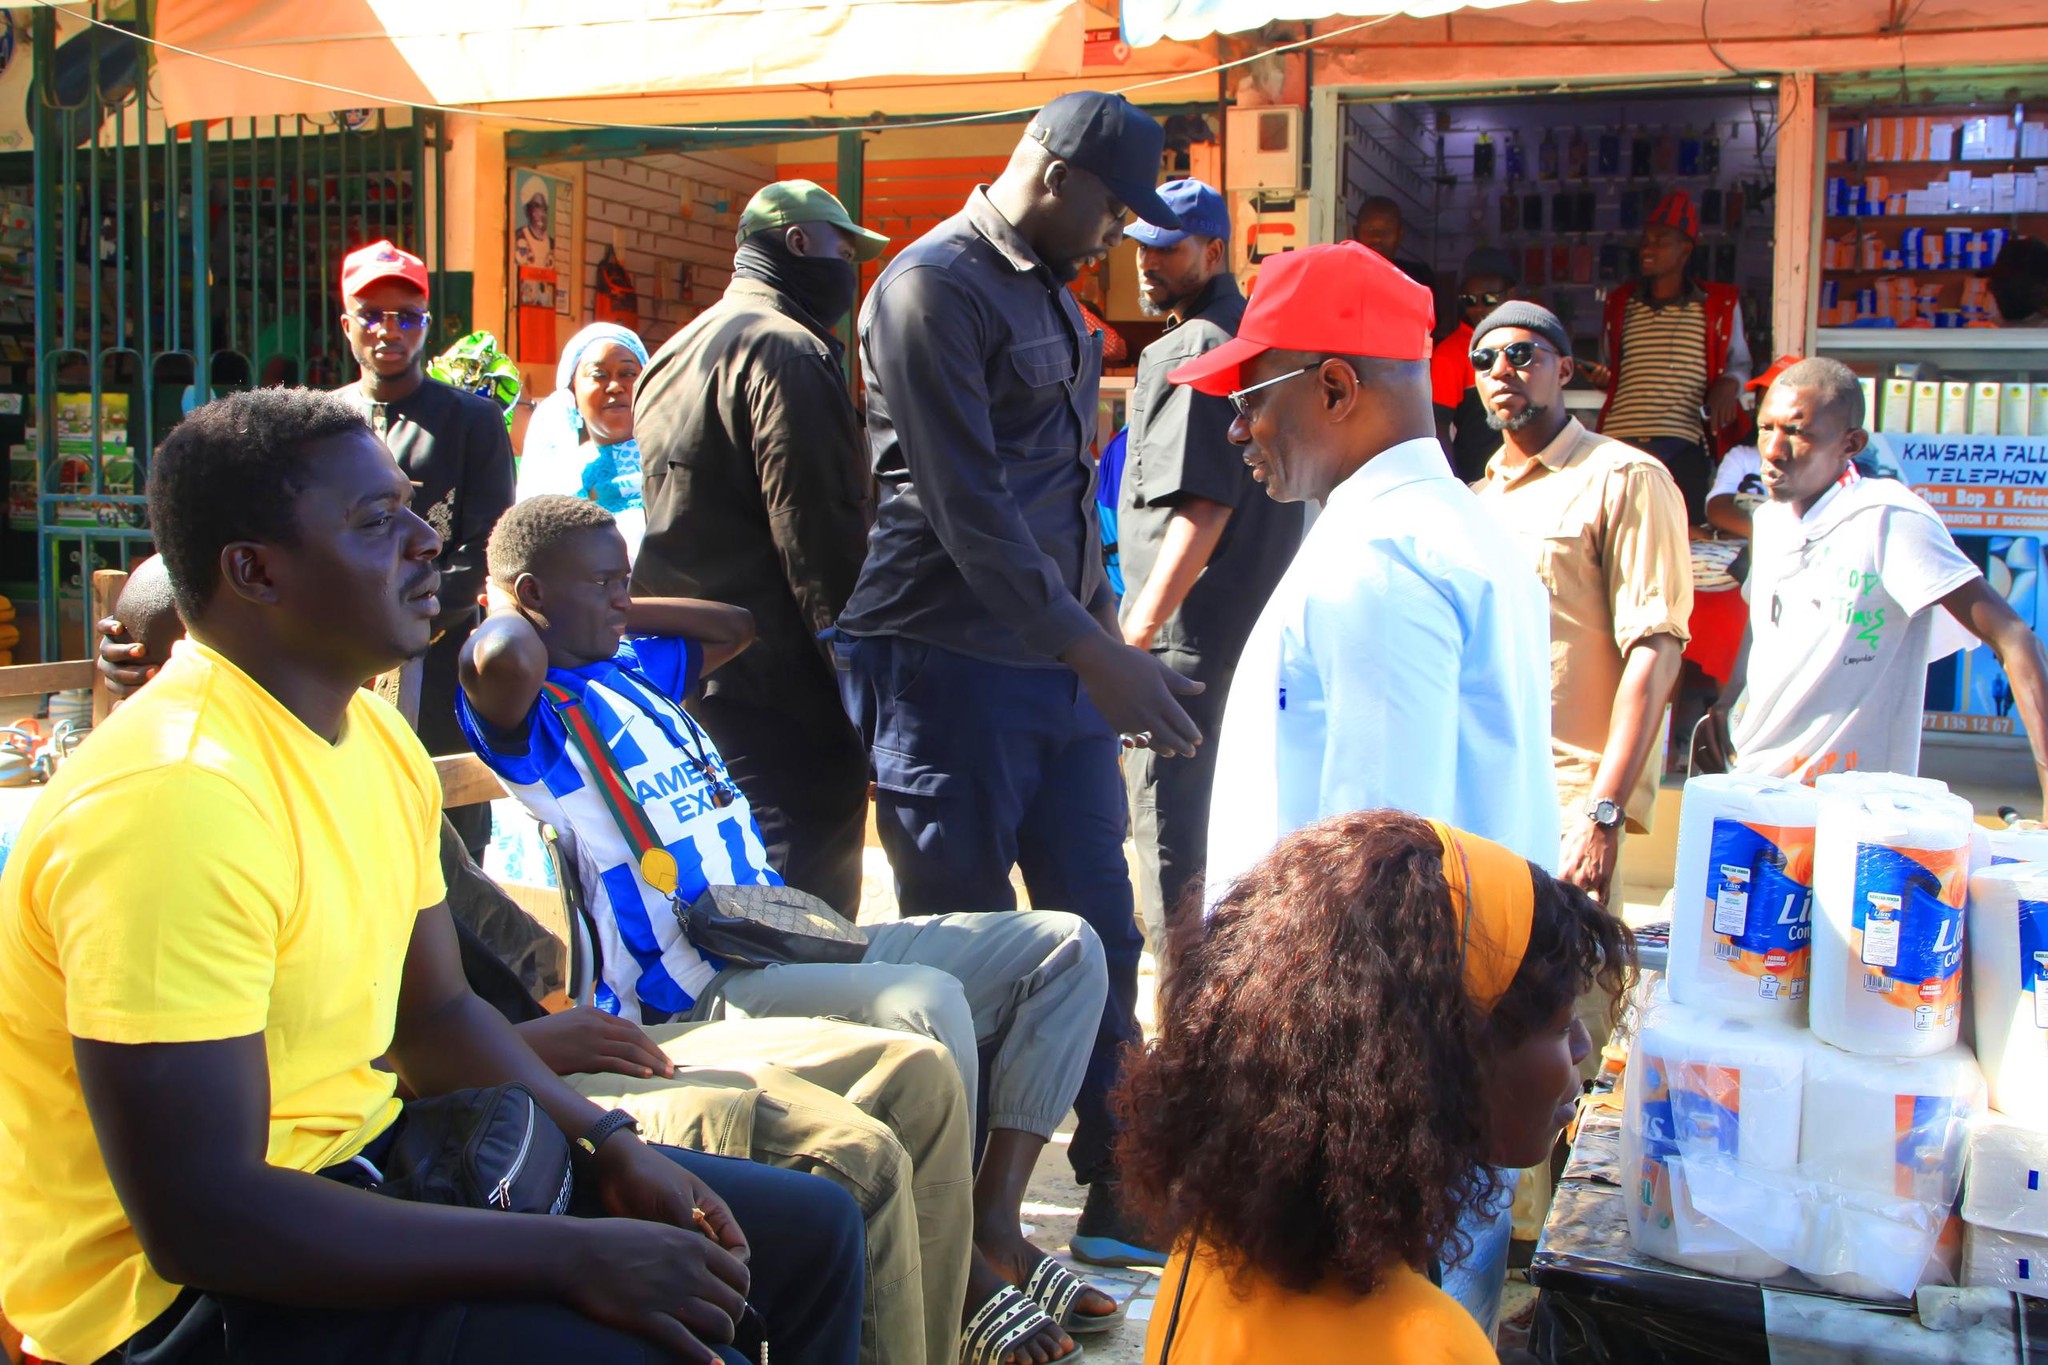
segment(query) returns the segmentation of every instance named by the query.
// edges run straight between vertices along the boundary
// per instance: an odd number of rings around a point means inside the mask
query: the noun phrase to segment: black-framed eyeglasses
[[[407,309],[395,310],[376,310],[364,308],[352,311],[351,315],[361,328],[368,330],[381,328],[403,332],[413,332],[424,328],[431,319],[431,312],[424,310]]]
[[[1459,299],[1460,306],[1467,309],[1480,306],[1495,307],[1504,302],[1507,296],[1501,292],[1480,294],[1460,294]]]
[[[1319,369],[1323,361],[1317,360],[1292,371],[1230,393],[1226,396],[1238,416],[1249,419],[1250,411],[1245,399],[1247,395]]]
[[[1469,358],[1477,373],[1486,373],[1491,371],[1497,358],[1504,355],[1511,367],[1518,369],[1526,368],[1539,352],[1555,355],[1559,353],[1534,341],[1524,340],[1509,343],[1499,347],[1483,347],[1472,349]]]

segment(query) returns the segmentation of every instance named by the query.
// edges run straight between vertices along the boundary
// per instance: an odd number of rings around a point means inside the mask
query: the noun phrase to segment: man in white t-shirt
[[[2043,785],[2048,791],[2048,659],[2038,638],[1959,550],[1935,512],[1899,481],[1861,476],[1851,463],[1867,442],[1862,391],[1854,374],[1837,361],[1814,357],[1785,370],[1768,391],[1758,414],[1761,478],[1768,500],[1754,512],[1746,702],[1733,734],[1736,771],[1790,776],[1808,782],[1825,773],[1850,769],[1917,773],[1926,669],[1930,662],[1979,639],[1992,649],[2008,676]]]

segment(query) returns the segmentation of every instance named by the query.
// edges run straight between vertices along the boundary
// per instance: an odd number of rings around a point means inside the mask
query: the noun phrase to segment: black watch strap
[[[594,1157],[598,1150],[609,1138],[622,1129],[638,1132],[638,1122],[624,1110],[615,1108],[603,1115],[590,1129],[574,1140],[574,1147],[578,1154],[586,1158]]]

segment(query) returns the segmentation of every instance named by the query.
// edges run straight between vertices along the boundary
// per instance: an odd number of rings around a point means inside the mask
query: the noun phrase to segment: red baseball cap
[[[382,280],[397,279],[413,285],[425,296],[429,291],[428,274],[423,261],[386,240],[380,240],[358,249],[345,257],[341,274],[341,292],[344,297],[359,296],[364,289]]]
[[[1803,357],[1791,353],[1778,358],[1764,371],[1744,385],[1746,389],[1760,392],[1768,389],[1778,376],[1793,365],[1801,362]]]
[[[1434,308],[1432,291],[1414,281],[1382,255],[1354,241],[1307,247],[1268,258],[1261,266],[1255,290],[1234,339],[1169,372],[1168,380],[1219,397],[1241,388],[1241,366],[1270,349],[1414,361],[1430,356]]]
[[[1663,196],[1650,214],[1646,225],[1662,225],[1678,231],[1690,240],[1698,240],[1701,228],[1700,215],[1689,193],[1682,189],[1674,189]]]

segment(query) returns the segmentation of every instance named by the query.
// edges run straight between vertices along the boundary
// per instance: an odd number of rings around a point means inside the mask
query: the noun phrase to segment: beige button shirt
[[[1684,643],[1693,602],[1688,529],[1683,499],[1668,471],[1651,454],[1589,431],[1573,417],[1550,445],[1516,471],[1506,468],[1504,449],[1495,453],[1475,491],[1519,541],[1551,595],[1552,749],[1561,808],[1569,815],[1584,811],[1606,743],[1626,652],[1651,635],[1668,634]],[[1642,833],[1649,825],[1662,760],[1654,752],[1624,802],[1630,829]]]

